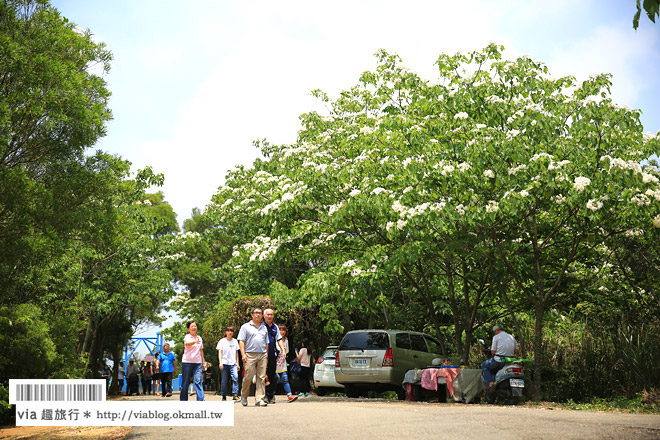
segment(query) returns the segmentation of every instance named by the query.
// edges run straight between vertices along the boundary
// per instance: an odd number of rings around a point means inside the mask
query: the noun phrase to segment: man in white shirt
[[[494,382],[494,377],[499,370],[505,365],[501,358],[502,356],[507,357],[513,357],[518,351],[518,346],[514,337],[505,332],[500,325],[494,325],[493,330],[495,335],[492,342],[491,349],[492,358],[484,361],[481,365],[485,382],[490,389]]]

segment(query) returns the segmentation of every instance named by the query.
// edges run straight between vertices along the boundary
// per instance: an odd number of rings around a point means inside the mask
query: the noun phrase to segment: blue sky
[[[267,138],[274,143],[294,142],[299,127],[298,115],[320,106],[308,93],[318,87],[333,96],[354,84],[362,71],[375,67],[374,53],[381,48],[399,54],[407,67],[430,79],[434,74],[434,63],[439,54],[480,49],[492,42],[506,46],[508,59],[524,54],[546,63],[554,76],[573,74],[580,80],[593,73],[609,72],[614,75],[613,97],[618,104],[641,109],[645,131],[660,132],[660,26],[643,17],[639,31],[632,30],[635,0],[537,0],[387,1],[337,0],[329,2],[254,0],[249,2],[198,0],[187,2],[164,0],[55,0],[51,3],[66,17],[83,29],[89,29],[115,54],[111,72],[107,77],[114,119],[109,123],[107,135],[96,147],[128,158],[136,168],[148,165],[165,174],[164,198],[171,203],[181,224],[189,216],[193,207],[203,208],[224,180],[225,172],[238,164],[248,165],[260,154],[252,145],[253,140]],[[141,336],[156,334],[154,327],[138,330]]]
[[[354,84],[362,71],[375,67],[374,53],[380,48],[400,54],[406,66],[429,78],[435,73],[433,64],[439,54],[480,49],[491,41],[506,46],[508,59],[523,54],[547,63],[554,76],[570,74],[583,79],[592,73],[609,72],[614,74],[613,97],[619,104],[641,109],[645,131],[660,132],[660,26],[643,17],[638,32],[632,29],[635,0],[541,0],[389,1],[340,0],[329,2],[255,0],[250,2],[145,0],[54,0],[53,5],[81,28],[91,30],[115,55],[107,81],[113,95],[110,103],[115,119],[108,124],[108,134],[96,147],[122,156],[138,167],[150,165],[165,175],[164,195],[177,212],[179,223],[189,217],[193,207],[203,208],[222,182],[225,172],[238,164],[249,164],[260,154],[252,145],[253,140],[267,138],[274,143],[294,142],[299,125],[297,116],[320,105],[308,93],[318,87],[333,96]]]

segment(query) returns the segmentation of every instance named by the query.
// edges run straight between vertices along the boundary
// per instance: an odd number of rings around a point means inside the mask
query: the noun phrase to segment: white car
[[[314,371],[314,385],[317,395],[322,396],[329,392],[338,391],[343,390],[344,386],[336,382],[334,373],[336,354],[338,346],[328,346],[323,353],[317,360]]]

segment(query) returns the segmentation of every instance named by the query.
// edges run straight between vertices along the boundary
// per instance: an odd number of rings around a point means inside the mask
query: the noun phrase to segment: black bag
[[[292,361],[290,364],[290,370],[293,375],[299,375],[301,372],[301,366],[299,362],[297,361]]]

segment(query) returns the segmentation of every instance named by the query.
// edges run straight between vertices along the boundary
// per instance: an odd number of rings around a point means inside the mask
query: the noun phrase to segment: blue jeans
[[[227,395],[226,392],[227,386],[230,376],[232,381],[232,394],[237,395],[239,390],[238,383],[238,368],[237,364],[231,365],[224,364],[221,373],[222,378],[221,389],[221,393],[223,397]]]
[[[279,373],[277,373],[278,379],[282,382],[283,386],[284,389],[287,395],[291,394],[291,388],[288,379],[288,375],[286,371]]]
[[[496,361],[493,357],[481,363],[483,378],[487,387],[490,383],[495,381],[494,377],[497,372],[504,366],[503,362]]]
[[[182,363],[182,383],[180,387],[180,401],[188,401],[188,388],[191,376],[193,376],[193,387],[196,393],[197,401],[204,401],[203,380],[203,363]]]

